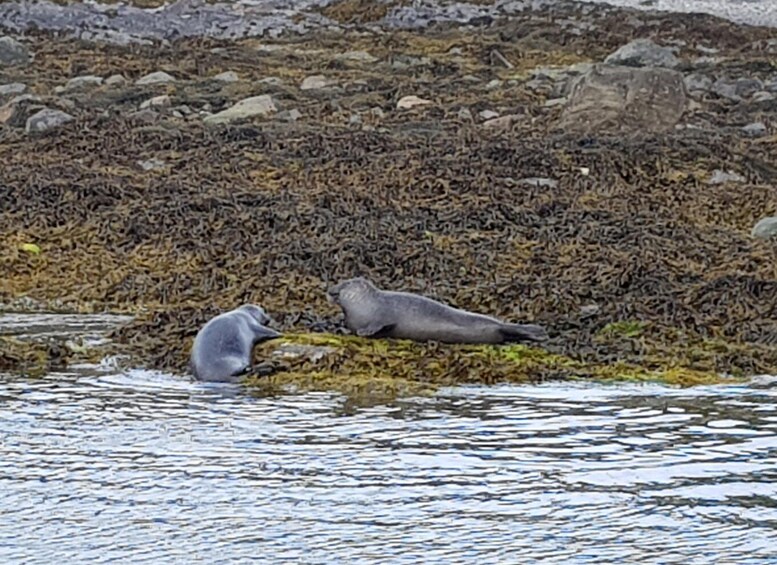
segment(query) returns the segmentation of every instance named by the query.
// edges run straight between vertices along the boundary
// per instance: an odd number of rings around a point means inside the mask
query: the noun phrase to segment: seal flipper
[[[504,337],[507,342],[535,341],[536,342],[548,340],[548,335],[545,329],[541,326],[533,324],[503,324],[500,328],[500,332]]]
[[[355,333],[361,337],[378,337],[382,334],[389,332],[394,328],[395,324],[381,324],[378,322],[371,322],[365,326],[358,328]]]

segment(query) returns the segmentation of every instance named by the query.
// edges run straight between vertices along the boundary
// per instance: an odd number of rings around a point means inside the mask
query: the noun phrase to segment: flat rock
[[[713,172],[709,180],[708,179],[708,184],[720,184],[732,182],[740,183],[745,182],[745,178],[737,173],[728,171],[728,172],[719,169],[713,170]]]
[[[28,133],[33,132],[41,132],[56,128],[75,119],[73,116],[59,110],[46,108],[27,118],[25,129]]]
[[[250,118],[257,116],[264,116],[275,113],[278,109],[273,98],[269,95],[261,95],[244,99],[238,102],[233,106],[218,113],[208,116],[203,119],[204,123],[209,124],[229,123],[238,120]]]
[[[176,82],[176,79],[174,77],[163,71],[158,71],[146,75],[138,79],[135,83],[137,85],[148,85],[170,83]]]
[[[676,57],[670,48],[661,46],[646,38],[640,38],[626,44],[605,58],[604,63],[614,65],[636,67],[662,67],[671,69],[676,67],[680,64],[680,60]]]
[[[410,109],[416,107],[428,105],[433,103],[429,100],[420,98],[414,95],[409,95],[401,98],[397,103],[397,109]]]
[[[26,91],[27,87],[25,84],[19,83],[10,83],[6,84],[0,85],[0,96],[6,96],[22,94]]]
[[[305,78],[301,84],[300,89],[303,90],[313,90],[329,88],[337,86],[337,81],[333,79],[325,77],[324,75],[313,75]]]
[[[762,239],[767,239],[777,237],[777,216],[772,217],[765,217],[755,224],[751,232],[752,237]]]
[[[5,66],[25,65],[29,63],[31,58],[28,49],[23,45],[11,37],[4,36],[0,38],[0,67]]]
[[[85,75],[72,78],[67,82],[64,88],[64,91],[69,91],[98,86],[102,84],[104,79],[102,77],[94,75]]]
[[[227,71],[218,74],[212,77],[212,80],[229,83],[236,82],[240,79],[235,71]]]
[[[568,131],[583,132],[601,131],[628,132],[661,132],[671,130],[679,121],[686,109],[688,101],[682,74],[673,70],[662,68],[642,68],[597,64],[584,74],[576,78],[571,86],[570,93],[558,123],[559,127]]]

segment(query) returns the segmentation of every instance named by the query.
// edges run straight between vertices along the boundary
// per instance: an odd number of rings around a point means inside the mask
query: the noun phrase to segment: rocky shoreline
[[[711,17],[657,14],[562,2],[517,10],[508,18],[498,17],[510,3],[481,3],[463,19],[461,4],[450,4],[422,26],[386,27],[384,22],[409,8],[398,1],[371,13],[361,1],[310,5],[337,25],[261,38],[186,37],[122,42],[57,36],[41,31],[20,36],[14,18],[0,43],[0,298],[10,309],[24,302],[73,311],[113,311],[137,314],[136,321],[114,333],[116,347],[141,365],[182,372],[194,333],[211,316],[247,300],[261,303],[289,336],[289,347],[333,347],[328,355],[289,354],[271,363],[274,381],[335,388],[338,373],[362,384],[397,373],[393,383],[493,382],[572,377],[655,378],[684,384],[777,371],[777,44],[770,29],[744,26]],[[324,298],[326,283],[364,273],[385,288],[405,289],[506,319],[543,323],[553,337],[547,350],[470,348],[397,344],[383,346],[343,336],[338,314]],[[260,350],[257,359],[274,359],[272,351]]]

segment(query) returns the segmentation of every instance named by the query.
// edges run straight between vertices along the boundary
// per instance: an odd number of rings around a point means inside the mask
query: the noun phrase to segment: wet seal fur
[[[253,347],[259,342],[280,337],[280,333],[264,325],[272,320],[261,307],[251,304],[245,304],[233,310],[221,314],[213,318],[202,327],[196,336],[192,348],[190,359],[190,368],[196,379],[212,382],[234,382],[251,369]]]
[[[455,308],[426,297],[410,293],[380,290],[364,277],[355,277],[341,282],[327,289],[327,299],[340,306],[344,313],[346,326],[353,332],[362,337],[387,337],[420,341],[437,341],[451,343],[476,343],[537,342],[547,340],[546,329],[538,325],[505,323],[495,318]]]

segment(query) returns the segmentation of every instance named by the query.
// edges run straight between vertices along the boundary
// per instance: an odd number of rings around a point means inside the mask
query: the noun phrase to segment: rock
[[[751,232],[751,237],[762,239],[777,237],[777,216],[773,217],[765,217],[755,224]]]
[[[176,79],[174,77],[163,71],[157,71],[144,76],[139,79],[134,83],[137,85],[149,85],[171,83],[176,82]]]
[[[295,121],[299,120],[302,116],[302,114],[298,109],[294,108],[294,109],[289,110],[287,117],[288,121]]]
[[[314,90],[330,88],[337,86],[337,81],[333,79],[328,78],[323,75],[314,75],[305,78],[300,87],[301,90]]]
[[[152,124],[158,121],[160,117],[158,113],[150,109],[144,109],[129,114],[128,117],[139,122],[147,124]]]
[[[205,117],[203,121],[207,124],[229,123],[238,120],[250,118],[258,116],[265,116],[277,112],[278,109],[272,97],[268,95],[262,95],[244,99],[238,102],[233,106],[218,113]]]
[[[673,129],[686,110],[687,97],[682,74],[673,70],[662,68],[641,68],[596,64],[587,73],[575,78],[558,124],[562,129],[578,132],[606,131],[629,132],[663,132]]]
[[[557,98],[553,98],[546,100],[543,106],[547,108],[551,108],[564,105],[568,99],[565,97],[559,97]]]
[[[539,187],[556,188],[558,185],[558,181],[552,179],[541,177],[527,177],[527,178],[518,179],[517,183],[529,186]]]
[[[733,172],[726,172],[719,169],[716,169],[712,174],[709,180],[708,179],[708,184],[721,184],[725,183],[734,182],[740,183],[745,182],[745,178],[738,174]]]
[[[29,63],[31,58],[29,52],[26,47],[11,37],[4,36],[0,38],[0,67],[5,66],[25,65]]]
[[[777,96],[776,96],[770,92],[766,91],[760,91],[755,93],[752,97],[752,102],[766,102],[776,100]]]
[[[470,121],[473,117],[471,111],[467,108],[460,108],[459,112],[458,113],[458,118],[465,121]]]
[[[283,81],[279,77],[271,76],[272,77],[267,77],[259,80],[258,83],[261,84],[266,84],[274,86],[278,86],[283,85]]]
[[[137,161],[138,165],[145,171],[149,171],[164,168],[165,166],[165,162],[157,158],[153,158],[143,161]]]
[[[684,77],[684,81],[686,88],[689,92],[698,91],[708,91],[711,87],[713,83],[712,78],[700,73],[693,73]]]
[[[336,60],[357,62],[368,63],[373,63],[378,61],[379,59],[366,51],[362,50],[357,50],[353,51],[350,51],[340,54],[335,57]]]
[[[461,80],[467,82],[473,83],[473,84],[482,82],[480,78],[474,75],[470,74],[466,74],[461,77]],[[499,79],[494,79],[497,80]]]
[[[415,67],[431,65],[431,60],[427,57],[418,57],[399,54],[395,54],[391,59],[391,66],[395,69],[403,69]]]
[[[228,83],[237,82],[239,78],[236,72],[232,71],[227,71],[218,74],[212,77],[212,80]]]
[[[103,83],[107,86],[120,86],[125,85],[127,81],[125,77],[119,74],[114,74],[107,78]]]
[[[478,114],[482,119],[487,120],[488,120],[499,117],[500,113],[490,110],[483,110]]]
[[[373,117],[380,119],[384,118],[385,117],[385,113],[382,108],[376,106],[376,107],[371,108],[370,113]]]
[[[43,109],[41,97],[29,94],[23,94],[13,98],[7,103],[0,108],[0,124],[13,127],[20,127],[24,125],[28,117],[32,112]]]
[[[503,81],[502,81],[498,79],[493,79],[486,84],[485,87],[488,90],[494,90],[501,87],[503,85]]]
[[[755,122],[742,127],[742,130],[744,134],[750,137],[761,137],[767,133],[767,129],[765,124],[761,122]]]
[[[0,85],[0,96],[5,96],[21,94],[25,92],[27,88],[26,84],[18,83],[10,83],[8,84]]]
[[[489,129],[498,129],[507,128],[511,126],[520,116],[516,114],[511,114],[500,117],[496,117],[483,122],[482,127]]]
[[[361,125],[362,123],[362,119],[360,115],[358,114],[352,114],[349,118],[349,124],[352,125]]]
[[[640,38],[624,45],[604,59],[605,64],[634,67],[661,67],[673,69],[679,65],[680,61],[674,54],[670,48],[659,46],[650,39]]]
[[[584,319],[592,317],[596,315],[600,312],[601,308],[598,304],[590,304],[581,307],[579,312],[580,318]]]
[[[764,85],[761,80],[749,78],[729,79],[721,78],[714,82],[711,89],[714,93],[720,97],[729,99],[737,102],[749,97],[758,91],[762,90]]]
[[[85,75],[72,78],[67,82],[64,88],[64,91],[69,91],[98,86],[103,83],[103,78],[95,75]]]
[[[28,118],[26,124],[25,129],[28,133],[33,132],[41,132],[56,128],[75,119],[73,116],[59,110],[45,108]]]
[[[415,107],[428,105],[433,103],[429,100],[423,99],[413,95],[409,95],[401,98],[397,103],[397,109],[410,109]]]
[[[171,104],[171,99],[169,95],[161,95],[152,98],[145,101],[140,104],[140,109],[155,108],[168,108]]]
[[[180,105],[173,108],[172,107],[172,111],[177,112],[184,116],[189,115],[193,113],[193,110],[187,105]]]

